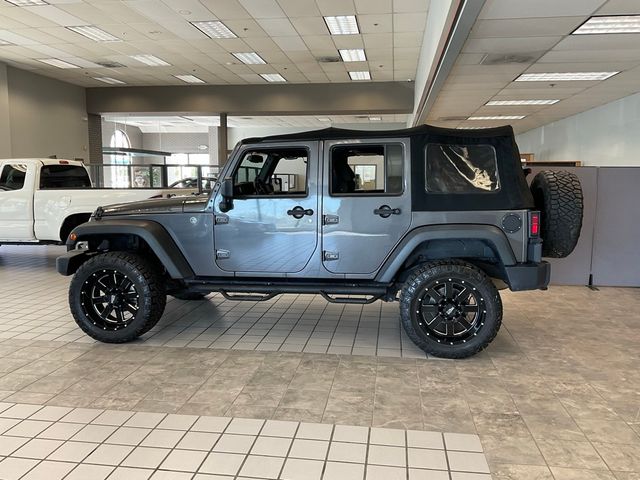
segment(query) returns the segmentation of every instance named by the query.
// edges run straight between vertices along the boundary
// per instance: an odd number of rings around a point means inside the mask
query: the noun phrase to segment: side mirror
[[[233,184],[234,186],[233,178],[225,178],[221,185],[221,192],[222,200],[219,205],[220,212],[226,212],[233,209]]]

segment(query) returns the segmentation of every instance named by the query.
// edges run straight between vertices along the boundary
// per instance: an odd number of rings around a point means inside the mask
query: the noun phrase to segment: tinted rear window
[[[427,144],[426,149],[426,188],[428,192],[437,193],[470,193],[493,192],[499,190],[500,186],[495,149],[489,145],[457,145]]]
[[[41,168],[40,183],[40,189],[53,189],[76,188],[87,188],[91,187],[91,180],[85,168],[80,166],[70,165],[48,165]]]

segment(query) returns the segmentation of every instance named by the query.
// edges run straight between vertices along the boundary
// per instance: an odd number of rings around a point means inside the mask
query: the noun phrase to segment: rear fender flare
[[[400,272],[405,262],[421,243],[431,240],[480,240],[490,245],[504,266],[516,265],[517,261],[510,244],[504,232],[494,225],[474,224],[455,224],[453,225],[435,225],[420,227],[410,231],[391,253],[376,276],[376,281],[383,282],[392,282],[397,273]]]
[[[75,242],[67,241],[67,248],[73,248],[77,242],[86,241],[92,238],[126,236],[136,236],[144,240],[162,264],[171,278],[176,279],[181,279],[193,277],[194,273],[185,257],[164,227],[156,222],[145,220],[102,220],[84,223],[72,230],[77,236]]]

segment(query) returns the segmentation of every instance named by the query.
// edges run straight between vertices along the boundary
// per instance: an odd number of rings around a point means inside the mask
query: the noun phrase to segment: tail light
[[[540,212],[535,211],[529,213],[529,233],[531,237],[540,237]]]

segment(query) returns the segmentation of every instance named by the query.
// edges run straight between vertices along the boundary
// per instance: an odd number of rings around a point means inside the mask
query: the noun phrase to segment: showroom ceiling
[[[333,126],[343,127],[347,125],[358,125],[358,128],[374,128],[380,125],[388,126],[392,124],[401,125],[407,122],[408,114],[384,114],[380,115],[321,115],[313,116],[309,115],[283,116],[228,116],[228,127],[298,127],[321,128]],[[104,120],[110,122],[138,127],[145,133],[172,132],[207,132],[210,126],[219,126],[219,116],[163,116],[141,115],[104,115]]]
[[[427,118],[427,123],[452,127],[479,127],[512,124],[517,132],[522,132],[640,91],[640,33],[571,34],[592,16],[627,15],[640,14],[640,0],[487,0]],[[568,72],[601,72],[601,78],[619,71],[605,80],[565,80],[561,74],[537,82],[530,76],[515,80],[525,73],[564,73]]]
[[[0,0],[0,60],[14,66],[84,86],[133,85],[181,85],[192,82],[211,84],[243,84],[285,80],[292,83],[352,82],[370,77],[372,81],[404,81],[414,79],[427,16],[428,0],[66,0]],[[358,30],[357,34],[331,34],[328,27],[344,32]],[[121,65],[111,69],[100,64]]]

